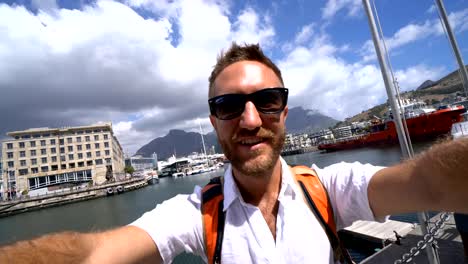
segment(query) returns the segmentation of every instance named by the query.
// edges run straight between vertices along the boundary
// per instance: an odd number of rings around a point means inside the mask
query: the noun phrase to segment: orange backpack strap
[[[319,221],[328,237],[333,250],[335,259],[343,263],[353,263],[351,258],[348,252],[340,240],[337,233],[335,220],[334,218],[333,209],[326,189],[321,182],[314,169],[304,166],[296,166],[291,168],[292,172],[302,191],[305,199],[311,210]]]
[[[201,209],[205,240],[206,254],[209,264],[221,263],[221,251],[224,229],[225,217],[225,213],[223,209],[223,202],[224,198],[223,193],[223,177],[214,177],[210,181],[202,190]]]

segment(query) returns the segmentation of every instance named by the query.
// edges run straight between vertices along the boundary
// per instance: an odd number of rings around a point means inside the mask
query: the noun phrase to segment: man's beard
[[[283,129],[277,133],[263,128],[259,128],[254,131],[243,130],[236,133],[229,142],[219,140],[221,146],[227,159],[231,162],[232,166],[242,174],[254,177],[260,177],[273,169],[278,159],[284,144],[285,138],[285,130]],[[269,141],[271,148],[265,153],[264,149],[253,151],[249,153],[248,157],[242,156],[235,152],[233,144],[235,144],[235,139],[242,136],[256,136],[265,138]]]

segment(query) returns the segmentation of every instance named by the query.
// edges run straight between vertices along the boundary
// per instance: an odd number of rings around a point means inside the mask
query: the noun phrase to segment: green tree
[[[135,170],[132,166],[127,166],[124,168],[124,172],[130,174],[132,177]]]

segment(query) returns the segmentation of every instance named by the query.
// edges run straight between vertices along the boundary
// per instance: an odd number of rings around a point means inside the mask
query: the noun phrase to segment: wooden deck
[[[345,230],[345,234],[361,240],[365,240],[370,243],[386,245],[384,248],[361,262],[364,264],[372,264],[377,263],[381,264],[394,263],[394,261],[401,258],[404,253],[408,253],[411,248],[416,245],[418,241],[423,239],[422,233],[419,225],[414,226],[411,224],[390,220],[390,222],[381,224],[370,222],[357,222]],[[440,264],[451,263],[468,263],[465,259],[463,251],[463,247],[460,236],[455,226],[453,215],[445,225],[444,230],[436,238],[439,249]],[[429,263],[424,249],[420,254],[413,259],[410,263]],[[439,214],[430,219],[430,226],[440,218]],[[393,231],[394,230],[402,237],[399,241],[400,245],[396,244],[396,237]]]

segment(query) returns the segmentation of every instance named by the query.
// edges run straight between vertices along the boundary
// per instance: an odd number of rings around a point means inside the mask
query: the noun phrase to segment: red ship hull
[[[406,121],[411,140],[414,141],[423,141],[435,139],[450,132],[453,123],[462,121],[462,113],[466,112],[466,109],[462,106],[457,107],[457,108],[437,110],[437,111],[408,119]],[[373,132],[359,136],[353,137],[349,139],[338,140],[331,143],[317,145],[319,150],[333,151],[358,148],[367,146],[390,145],[398,143],[398,137],[394,121],[389,121],[384,124],[385,128],[380,131]]]

